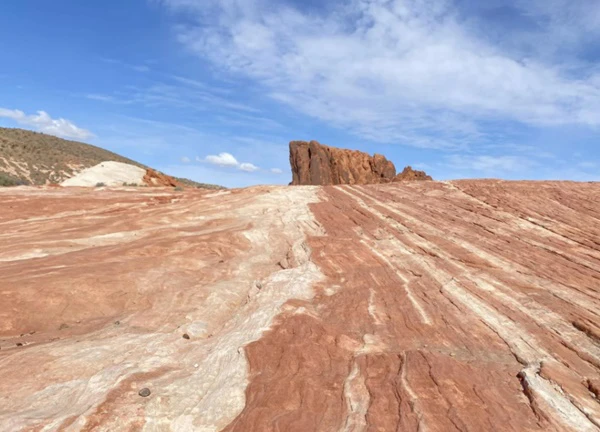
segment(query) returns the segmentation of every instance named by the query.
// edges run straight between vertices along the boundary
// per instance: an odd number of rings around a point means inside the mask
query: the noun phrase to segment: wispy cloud
[[[97,94],[88,94],[84,96],[88,99],[100,101],[103,102],[109,102],[116,103],[119,101],[114,97],[109,95]]]
[[[600,126],[600,73],[592,68],[576,71],[554,62],[532,42],[526,50],[515,50],[480,33],[466,22],[455,2],[448,0],[350,0],[319,14],[303,12],[285,2],[278,4],[265,0],[162,0],[170,8],[195,15],[195,20],[177,26],[179,40],[190,50],[228,72],[250,78],[259,84],[270,97],[299,111],[372,140],[433,148],[459,148],[489,141],[499,131],[486,129],[487,122],[502,120],[537,126],[577,125]],[[519,0],[518,5],[536,21],[552,23],[552,37],[546,36],[543,46],[560,40],[560,32],[571,32],[575,41],[597,22],[599,3],[583,0],[588,6],[585,26],[578,29],[576,20],[567,17],[587,10],[565,0],[533,1]],[[540,35],[532,34],[529,40],[534,41]]]
[[[578,166],[584,169],[595,169],[599,167],[600,165],[599,163],[591,161],[584,161],[586,162],[582,162],[578,163]]]
[[[251,163],[242,163],[239,165],[239,169],[243,171],[250,172],[254,172],[259,170],[260,168],[255,165]]]
[[[223,87],[216,86],[213,84],[210,85],[201,81],[195,80],[190,78],[177,75],[170,75],[169,77],[173,80],[185,85],[198,88],[205,90],[209,90],[214,93],[223,94],[231,94],[232,92],[231,90]]]
[[[447,158],[447,165],[451,166],[453,170],[466,171],[476,171],[484,174],[491,173],[523,172],[536,166],[537,162],[527,158],[517,156],[507,155],[500,156],[482,155],[473,156],[469,155],[452,155]]]
[[[100,59],[102,62],[121,66],[125,68],[131,69],[138,72],[145,73],[150,72],[152,69],[148,65],[140,64],[131,64],[127,62],[112,58],[101,57]]]
[[[14,109],[14,110],[4,108],[0,108],[0,117],[10,118],[20,125],[28,126],[45,133],[65,138],[85,140],[94,136],[90,131],[77,126],[72,122],[63,118],[54,119],[49,114],[44,111],[38,111],[37,114],[27,115],[22,111]]]
[[[134,65],[133,64],[132,69],[138,72],[146,73],[151,71],[150,67],[145,65]]]
[[[271,173],[276,174],[278,175],[283,173],[283,171],[281,169],[277,168],[272,168],[270,171]]]
[[[91,93],[84,95],[88,99],[120,105],[139,105],[147,107],[162,107],[177,108],[196,111],[213,111],[225,113],[229,116],[248,114],[253,115],[260,113],[260,109],[227,97],[228,90],[204,84],[198,81],[171,75],[159,80],[155,80],[147,86],[126,86],[109,94],[97,93]]]

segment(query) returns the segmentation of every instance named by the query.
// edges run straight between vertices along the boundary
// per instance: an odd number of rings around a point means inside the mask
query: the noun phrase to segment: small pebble
[[[186,333],[185,332],[182,336],[183,338],[189,340],[190,338],[190,336]]]
[[[120,321],[115,321],[114,324],[118,326],[119,324],[120,326]]]
[[[16,346],[20,346],[19,347],[23,346],[23,343],[16,343]]]
[[[150,389],[146,388],[144,388],[140,390],[138,394],[142,397],[148,397],[151,393]]]
[[[198,368],[199,366],[200,365],[196,363],[195,365],[194,363],[194,368]]]

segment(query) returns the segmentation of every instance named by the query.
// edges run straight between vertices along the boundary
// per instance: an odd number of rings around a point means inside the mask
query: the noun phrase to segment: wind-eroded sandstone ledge
[[[600,424],[600,184],[539,182],[461,181],[400,183],[366,186],[304,187],[262,187],[220,192],[157,190],[1,189],[0,225],[0,430],[191,431],[393,431],[597,431]],[[147,398],[138,394],[142,388],[150,389]]]

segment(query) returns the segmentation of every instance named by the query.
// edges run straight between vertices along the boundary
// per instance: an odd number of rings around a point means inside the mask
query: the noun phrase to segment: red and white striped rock
[[[461,181],[325,187],[264,187],[222,192],[155,190],[0,189],[0,292],[0,430],[59,430],[412,431],[492,430],[523,431],[598,431],[600,421],[600,185],[595,183]],[[151,391],[146,398],[137,394],[146,387]]]

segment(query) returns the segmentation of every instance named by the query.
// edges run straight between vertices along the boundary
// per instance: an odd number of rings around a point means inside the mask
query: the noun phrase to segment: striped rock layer
[[[189,431],[598,431],[600,427],[600,183],[458,181],[399,183],[365,186],[295,187],[263,187],[217,192],[162,189],[106,190],[14,188],[0,190],[0,393],[0,430]],[[146,387],[151,393],[145,398],[138,393]]]

